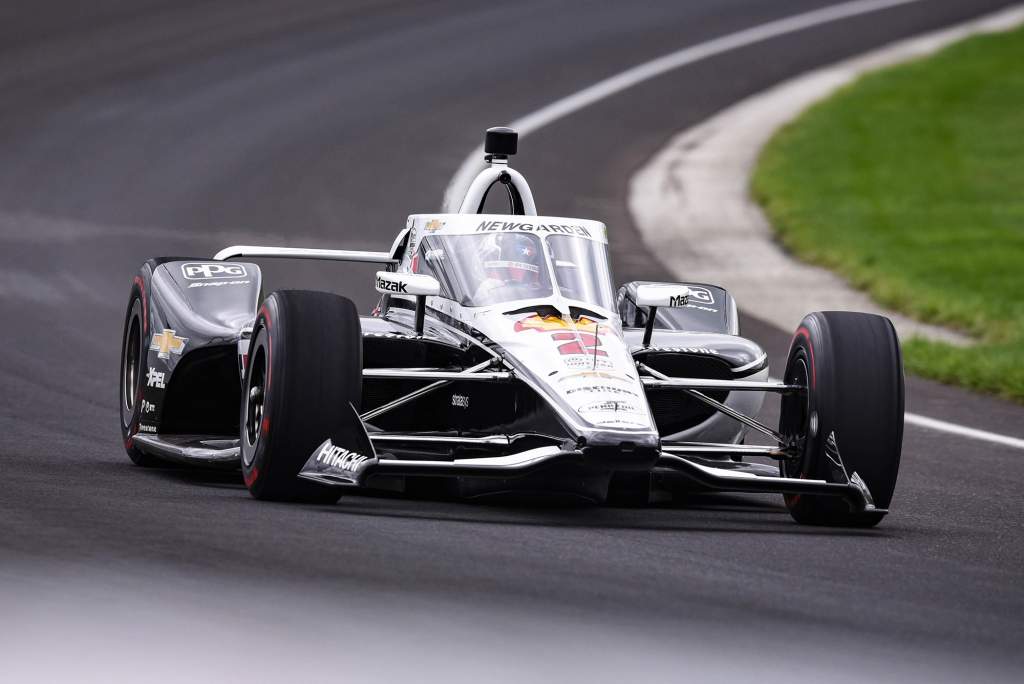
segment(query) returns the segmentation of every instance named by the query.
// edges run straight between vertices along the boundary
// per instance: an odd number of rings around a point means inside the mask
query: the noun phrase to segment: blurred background
[[[529,178],[541,214],[594,218],[608,224],[616,280],[675,280],[680,274],[646,247],[627,202],[631,180],[676,134],[787,78],[910,37],[1010,7],[1005,0],[860,0],[810,22],[777,23],[837,5],[826,0],[529,1],[512,3],[387,1],[3,0],[0,7],[0,675],[3,681],[465,680],[677,680],[1021,681],[1024,620],[1022,345],[1024,234],[1020,188],[1024,45],[1020,30],[973,40],[916,65],[871,77],[816,108],[769,143],[754,188],[793,254],[836,270],[884,304],[973,338],[967,349],[908,339],[909,411],[1009,439],[1001,442],[908,425],[894,512],[876,531],[798,528],[777,497],[708,496],[647,509],[481,504],[353,495],[330,507],[256,504],[234,473],[132,468],[119,441],[116,385],[121,329],[131,276],[150,255],[205,257],[232,243],[386,250],[409,213],[439,210],[447,187],[490,126],[507,124],[637,65],[693,47],[695,58],[529,131],[513,164]],[[369,267],[265,262],[266,289],[313,288],[345,293],[367,312],[375,300]],[[764,344],[776,369],[783,367],[791,329],[760,316],[758,303],[741,302],[744,334]],[[953,304],[938,290],[960,281]]]

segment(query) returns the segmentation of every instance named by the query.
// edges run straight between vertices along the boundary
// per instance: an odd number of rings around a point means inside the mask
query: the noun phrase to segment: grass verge
[[[777,134],[761,154],[752,187],[787,248],[800,258],[833,269],[885,305],[923,320],[962,329],[980,340],[968,349],[917,339],[904,342],[906,370],[1024,402],[1024,29],[975,37],[956,44],[934,56],[867,75],[811,109]]]

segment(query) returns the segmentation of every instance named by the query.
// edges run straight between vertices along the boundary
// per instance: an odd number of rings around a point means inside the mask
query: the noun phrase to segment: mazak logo
[[[370,459],[358,453],[333,444],[329,439],[322,447],[317,456],[317,462],[321,463],[329,467],[339,469],[345,471],[354,471],[360,466]]]
[[[407,284],[404,282],[387,279],[377,275],[376,282],[376,286],[379,291],[399,293],[407,293]]]
[[[149,367],[146,377],[147,379],[147,386],[152,388],[163,389],[165,388],[165,373],[157,371],[154,367]]]
[[[468,396],[459,394],[453,394],[451,398],[451,406],[461,408],[468,409],[470,400]]]
[[[688,295],[680,295],[676,296],[670,296],[669,301],[669,307],[680,307],[685,306],[688,302]]]
[[[181,268],[183,276],[189,280],[234,279],[247,277],[247,273],[245,267],[239,264],[216,262],[212,263],[185,263]]]

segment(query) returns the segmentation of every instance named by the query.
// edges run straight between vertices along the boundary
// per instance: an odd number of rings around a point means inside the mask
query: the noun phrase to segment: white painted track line
[[[508,124],[523,137],[543,127],[595,103],[655,77],[702,60],[759,42],[827,23],[923,0],[853,0],[769,22],[684,48],[630,68],[538,109]],[[444,207],[446,211],[456,212],[470,184],[483,163],[483,149],[480,145],[467,157],[451,180],[445,193]]]
[[[968,427],[957,424],[931,418],[917,414],[906,412],[905,417],[905,423],[919,427],[943,432],[969,438],[1024,450],[1024,439],[1017,438],[987,431]]]
[[[508,124],[523,137],[551,123],[647,80],[716,55],[766,40],[827,23],[902,5],[919,2],[923,0],[853,0],[762,24],[685,48],[633,67],[553,102]],[[912,425],[1024,450],[1024,439],[1017,438],[968,427],[912,413],[905,413],[905,422]],[[482,164],[483,150],[481,146],[474,149],[459,168],[446,189],[444,205],[445,211],[457,212],[463,196]]]
[[[905,424],[955,435],[971,439],[983,441],[1019,449],[1024,449],[1024,439],[987,431],[933,418],[910,412],[905,412],[904,417]],[[779,378],[769,377],[769,382],[781,382]]]

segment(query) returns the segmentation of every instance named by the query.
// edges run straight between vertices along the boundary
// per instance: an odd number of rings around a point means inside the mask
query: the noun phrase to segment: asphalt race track
[[[1020,681],[1024,674],[1024,450],[908,427],[893,513],[874,531],[810,529],[793,524],[778,497],[698,496],[687,504],[641,509],[433,501],[351,495],[332,507],[261,504],[250,498],[236,474],[133,468],[119,443],[116,384],[121,328],[131,275],[141,260],[161,254],[208,256],[224,245],[243,243],[384,249],[410,212],[437,210],[447,183],[487,126],[505,123],[613,73],[688,45],[827,4],[819,0],[666,0],[662,2],[457,2],[109,0],[7,0],[0,13],[0,680],[229,679],[510,679],[829,681]],[[632,229],[625,205],[628,177],[676,132],[783,78],[904,36],[948,25],[1007,4],[988,0],[925,0],[844,20],[742,48],[649,81],[529,135],[514,164],[530,179],[541,213],[596,218],[609,224],[618,280],[665,277]],[[908,411],[1024,438],[1024,408],[911,379]],[[373,300],[369,267],[267,263],[267,287],[315,287],[345,293],[367,308]],[[778,369],[790,336],[748,317],[744,333],[766,344]]]

